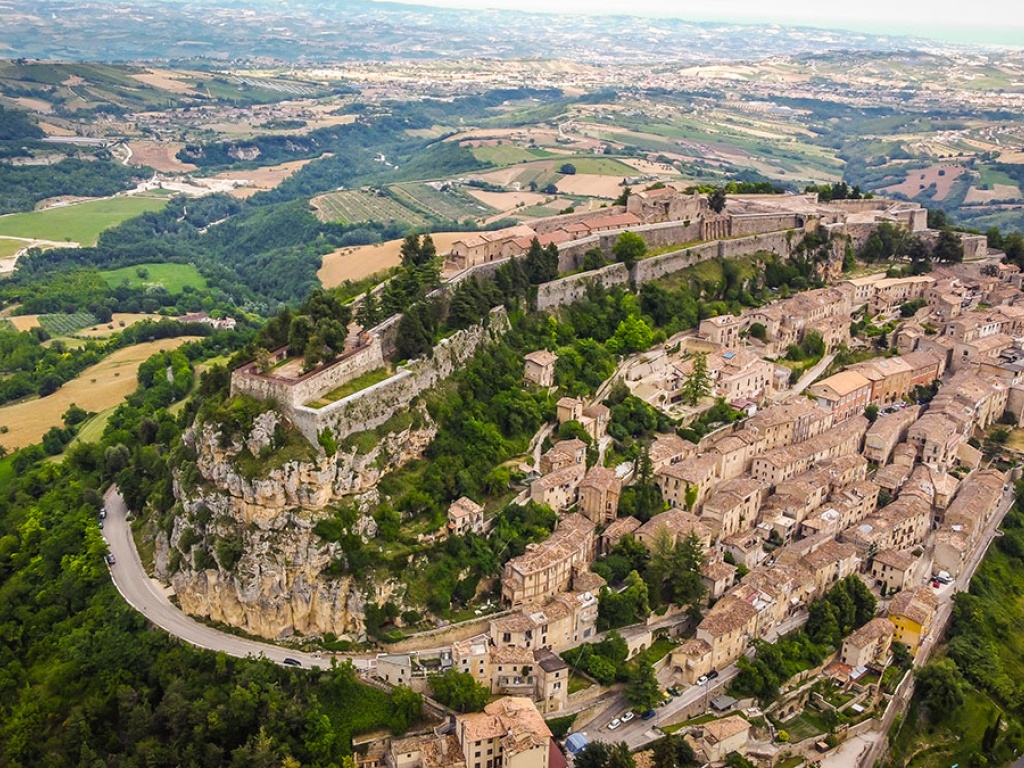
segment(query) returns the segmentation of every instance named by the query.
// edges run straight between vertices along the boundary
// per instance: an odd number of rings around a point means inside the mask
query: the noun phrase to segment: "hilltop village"
[[[446,254],[446,292],[468,279],[483,279],[539,243],[557,254],[561,276],[537,286],[536,307],[550,311],[579,300],[591,286],[637,286],[707,260],[764,251],[788,258],[800,233],[829,232],[819,270],[829,285],[741,311],[704,318],[696,328],[622,359],[611,381],[668,418],[694,424],[718,404],[740,416],[692,439],[660,433],[645,450],[644,462],[608,463],[610,409],[601,399],[563,396],[556,403],[557,422],[542,429],[515,503],[543,505],[559,517],[553,533],[506,562],[500,572],[500,612],[402,641],[403,651],[377,655],[369,665],[380,684],[430,692],[435,674],[463,672],[500,699],[479,716],[457,716],[450,732],[375,743],[361,760],[370,767],[493,766],[508,760],[539,768],[550,766],[544,729],[513,724],[572,714],[591,740],[624,740],[637,749],[657,736],[651,727],[685,720],[713,708],[724,717],[689,730],[692,745],[712,762],[733,751],[773,760],[780,750],[764,727],[727,713],[755,706],[724,694],[760,641],[772,642],[803,625],[839,589],[873,594],[865,620],[841,636],[838,649],[765,710],[775,723],[789,720],[809,706],[841,713],[869,730],[880,727],[894,690],[881,684],[894,658],[924,660],[949,614],[954,586],[968,581],[1007,506],[1010,478],[991,466],[979,440],[997,423],[1016,423],[1024,411],[1024,317],[1020,271],[989,252],[982,237],[957,236],[965,260],[921,274],[875,274],[843,279],[843,257],[884,225],[934,243],[940,234],[926,229],[923,208],[876,199],[819,203],[815,196],[736,196],[717,214],[703,197],[666,189],[633,195],[621,210],[568,216],[506,231],[466,237]],[[270,365],[248,364],[232,375],[232,392],[267,399],[312,442],[323,446],[325,430],[336,440],[383,425],[510,328],[505,310],[497,307],[484,324],[456,332],[427,355],[346,396],[325,403],[322,395],[383,367],[395,347],[396,320],[353,331],[349,348],[336,362],[300,374],[283,349],[274,352]],[[653,558],[689,546],[699,563],[698,604],[670,606],[609,633],[602,628],[602,603],[632,593],[636,582],[609,583],[603,561],[639,546]],[[681,694],[662,708],[621,717],[622,697],[580,670],[579,647],[611,639],[626,644],[626,659],[641,658],[666,638],[672,641],[655,663],[657,686]],[[450,503],[446,525],[429,539],[490,536],[495,517],[479,501],[464,496]],[[584,255],[594,247],[610,253],[625,232],[638,234],[653,256],[581,271]],[[523,386],[555,392],[557,354],[538,348],[522,356]],[[664,510],[644,520],[620,511],[627,488],[654,483]],[[332,501],[332,483],[289,496],[314,509]],[[812,366],[785,365],[787,349],[818,346]],[[821,680],[843,692],[841,705],[822,704]],[[181,604],[202,610],[184,579],[177,582]],[[699,377],[706,379],[694,398],[688,390]],[[206,465],[209,481],[227,483]]]

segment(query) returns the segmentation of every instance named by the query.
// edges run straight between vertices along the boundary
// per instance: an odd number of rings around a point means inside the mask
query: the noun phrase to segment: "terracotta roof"
[[[483,507],[467,497],[463,496],[458,499],[451,504],[448,510],[448,516],[450,520],[456,520],[467,517],[481,515],[483,512]]]
[[[933,591],[927,587],[922,587],[915,590],[908,590],[898,593],[891,602],[888,611],[888,616],[903,616],[923,626],[929,622],[937,609],[938,605],[938,600]]]
[[[709,611],[701,622],[699,628],[714,637],[719,637],[747,626],[758,613],[757,609],[747,602],[732,595],[726,595]]]
[[[875,642],[886,635],[891,636],[895,633],[895,625],[887,618],[881,617],[877,617],[867,623],[853,632],[846,638],[846,642],[856,647],[864,647]]]
[[[709,740],[713,743],[721,742],[740,733],[747,731],[751,728],[750,722],[737,715],[731,715],[719,720],[714,720],[704,724],[704,736],[705,740]]]
[[[886,549],[877,553],[874,557],[874,562],[878,563],[896,570],[905,572],[914,566],[918,559],[909,551],[901,551],[893,549]]]
[[[558,356],[545,349],[537,350],[524,355],[524,360],[529,361],[541,366],[546,366],[554,364],[558,360]]]
[[[593,488],[602,491],[607,491],[613,489],[620,489],[622,484],[617,477],[614,469],[597,466],[596,465],[589,470],[580,485],[580,489]]]

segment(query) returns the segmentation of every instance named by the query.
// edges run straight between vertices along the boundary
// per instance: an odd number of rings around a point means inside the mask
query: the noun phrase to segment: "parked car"
[[[105,558],[108,565],[113,565],[117,562],[113,553],[108,553]]]
[[[300,667],[302,666],[301,662],[293,658],[288,657],[288,658],[283,659],[283,664],[289,666]]]
[[[624,723],[631,721],[635,716],[634,712],[627,710],[621,714],[619,719]]]
[[[706,675],[702,675],[697,679],[696,684],[698,686],[706,684],[709,680],[709,677]]]
[[[650,709],[641,714],[641,720],[648,721],[652,719],[656,716],[656,712],[654,709]]]
[[[105,519],[107,515],[107,511],[105,507],[101,509],[99,513],[99,517],[101,520]]]
[[[681,695],[682,691],[678,686],[673,685],[667,689],[667,692],[674,697]]]
[[[621,724],[620,718],[615,718],[609,722],[607,726],[608,730],[614,730],[618,728]]]
[[[715,679],[719,676],[719,672],[716,670],[712,669],[708,674],[707,676],[709,680],[711,679]]]

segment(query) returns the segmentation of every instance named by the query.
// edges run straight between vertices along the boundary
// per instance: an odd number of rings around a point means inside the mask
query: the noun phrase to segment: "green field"
[[[0,238],[0,258],[8,258],[12,257],[27,244],[22,241],[3,238]]]
[[[81,329],[98,324],[97,318],[88,312],[78,312],[73,314],[59,313],[38,315],[39,325],[53,337],[64,336],[72,334]]]
[[[449,221],[459,221],[469,218],[475,219],[495,214],[497,210],[477,200],[456,187],[451,187],[443,191],[437,190],[425,183],[414,182],[394,185],[391,189],[399,201],[440,220]]]
[[[83,246],[95,245],[101,232],[143,213],[162,209],[168,200],[137,196],[111,198],[44,210],[0,216],[0,235],[58,241],[76,242]]]
[[[322,220],[340,222],[349,224],[372,221],[388,222],[393,221],[413,227],[426,227],[429,223],[427,218],[386,196],[379,196],[367,191],[359,190],[347,190],[327,194],[317,197],[313,202],[319,213]]]
[[[507,144],[502,145],[477,147],[472,149],[472,153],[478,160],[498,166],[506,166],[555,156],[552,153],[541,149],[529,149]]]
[[[615,159],[602,157],[568,157],[564,162],[570,163],[575,167],[578,174],[586,174],[615,176],[619,177],[635,175],[637,170]],[[556,162],[556,166],[560,166],[562,162]]]
[[[106,271],[100,273],[112,288],[126,282],[132,287],[145,287],[162,286],[172,295],[181,293],[186,286],[202,290],[207,284],[205,279],[194,266],[188,264],[166,263],[162,264],[153,263],[137,265]]]

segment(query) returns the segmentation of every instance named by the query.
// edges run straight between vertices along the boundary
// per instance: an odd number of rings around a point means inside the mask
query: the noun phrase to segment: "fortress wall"
[[[737,236],[766,233],[772,231],[792,229],[801,229],[804,225],[805,217],[792,213],[757,213],[755,214],[741,214],[732,216],[730,222],[730,235]]]
[[[629,283],[629,272],[623,264],[617,263],[599,269],[574,275],[546,283],[537,287],[537,309],[541,311],[555,308],[578,301],[585,296],[588,284],[597,282],[606,288],[625,284]]]
[[[486,325],[475,325],[454,334],[436,345],[430,357],[411,361],[392,377],[319,409],[299,404],[285,410],[286,414],[307,439],[316,444],[318,434],[325,428],[331,429],[336,439],[341,440],[351,434],[377,428],[397,412],[407,407],[413,398],[451,376],[482,347],[503,336],[511,327],[504,307],[492,309]]]

